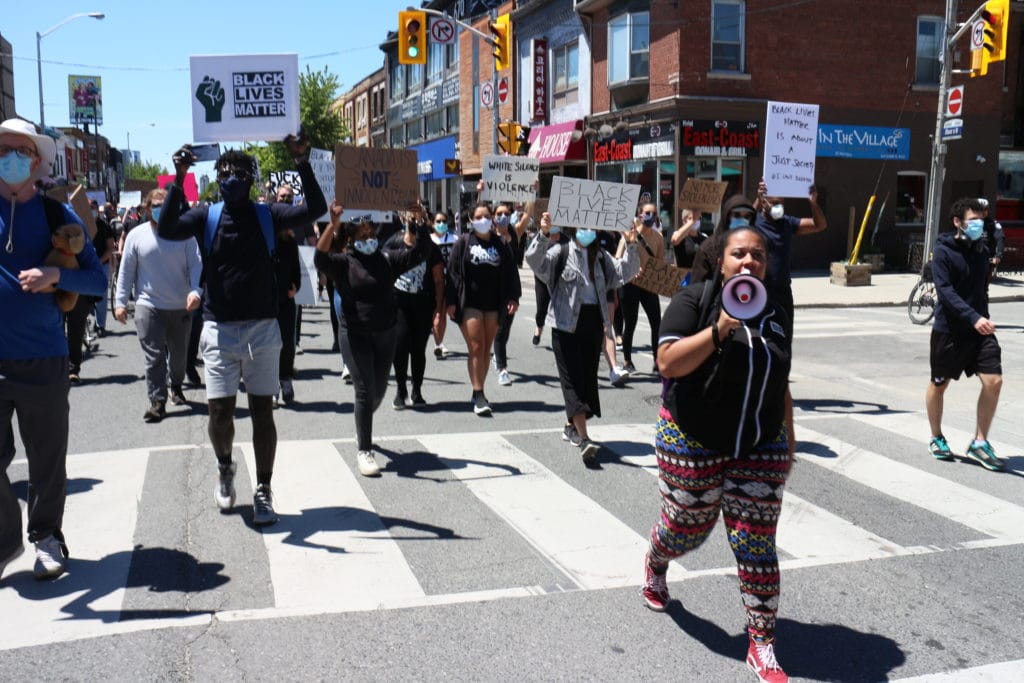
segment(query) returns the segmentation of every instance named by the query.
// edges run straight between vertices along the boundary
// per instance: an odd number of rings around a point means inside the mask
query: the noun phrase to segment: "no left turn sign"
[[[480,103],[482,107],[489,108],[493,106],[494,102],[494,89],[492,83],[488,81],[483,83],[480,88]]]

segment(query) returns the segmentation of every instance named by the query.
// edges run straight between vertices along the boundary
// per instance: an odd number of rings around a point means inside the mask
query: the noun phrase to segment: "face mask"
[[[436,223],[434,226],[435,231],[442,236],[448,232],[448,227],[447,223],[441,222],[443,223]]]
[[[784,206],[781,204],[776,204],[771,207],[770,215],[773,220],[780,220],[784,215]]]
[[[735,216],[730,219],[729,228],[730,230],[742,227],[748,227],[750,224],[747,218],[739,217],[739,216]]]
[[[158,222],[162,207],[160,206],[151,207],[150,212],[151,220],[154,222]]]
[[[366,240],[354,241],[354,248],[359,252],[365,255],[371,255],[377,251],[378,247],[378,240],[375,238],[370,238]]]
[[[234,176],[231,176],[225,180],[219,180],[222,200],[227,203],[233,203],[241,201],[248,197],[251,183],[245,182]]]
[[[489,232],[491,228],[492,222],[490,218],[483,218],[479,219],[473,219],[471,222],[473,228],[475,232],[482,234]]]
[[[655,218],[654,214],[650,213],[642,213],[642,221],[644,225],[648,227],[652,226],[655,222]]]
[[[508,215],[503,214],[495,216],[494,222],[498,227],[504,228],[509,225],[510,219]]]
[[[98,211],[94,209],[91,211],[92,216],[94,219],[98,217]]]
[[[983,235],[984,223],[983,219],[972,219],[966,222],[967,224],[963,231],[965,236],[971,241],[976,241]]]
[[[596,231],[592,229],[579,229],[576,233],[576,238],[580,245],[584,247],[589,247],[595,240],[597,236]]]
[[[5,156],[0,158],[0,178],[6,183],[13,186],[20,185],[30,177],[32,160],[30,157],[25,157],[16,152],[12,151]]]
[[[558,226],[553,226],[549,228],[549,236],[552,235],[557,235],[561,232],[561,228]]]

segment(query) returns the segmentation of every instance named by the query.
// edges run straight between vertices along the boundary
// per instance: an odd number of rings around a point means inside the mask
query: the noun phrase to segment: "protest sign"
[[[195,55],[190,57],[193,139],[198,142],[267,140],[283,140],[287,135],[297,133],[299,128],[299,93],[298,56],[294,54],[271,54],[267,55]]]
[[[721,210],[722,199],[728,185],[725,181],[720,182],[695,178],[687,178],[679,199],[680,208],[694,209],[698,212],[716,213]]]
[[[310,149],[309,162],[328,206],[335,200],[335,166],[333,153],[328,150]],[[318,220],[329,221],[329,211]]]
[[[350,221],[357,218],[374,223],[379,224],[391,223],[394,219],[395,213],[391,211],[385,211],[364,209],[352,208],[344,208],[341,218],[342,221]]]
[[[679,267],[656,259],[648,259],[641,272],[629,283],[646,290],[663,296],[672,297],[681,287],[681,283],[691,269]]]
[[[132,207],[141,205],[142,201],[142,193],[139,191],[122,191],[120,194],[120,198],[119,207]]]
[[[139,191],[143,197],[151,190],[157,189],[157,183],[153,180],[147,180],[126,178],[124,182],[124,191]]]
[[[552,181],[548,210],[551,214],[552,224],[562,227],[577,227],[619,231],[632,229],[641,190],[639,185],[587,180],[555,176]]]
[[[199,200],[198,188],[194,173],[190,172],[186,174],[183,188],[186,200],[190,202],[195,202]],[[157,175],[157,184],[159,188],[164,188],[169,185],[174,183],[175,179],[175,175],[167,174],[169,175]]]
[[[273,171],[268,173],[268,178],[266,186],[267,194],[267,201],[271,202],[276,200],[276,194],[280,186],[284,184],[288,184],[292,187],[294,198],[293,203],[298,203],[304,196],[301,178],[297,171]]]
[[[102,209],[102,207],[106,201],[106,192],[103,190],[87,190],[86,193],[89,202],[95,201]]]
[[[482,173],[484,188],[480,196],[483,201],[530,202],[536,198],[536,185],[539,175],[540,161],[527,157],[492,155],[485,155]]]
[[[87,193],[81,185],[77,185],[71,190],[68,201],[77,216],[86,227],[90,240],[95,237],[97,230],[96,221],[92,214]]]
[[[814,181],[819,105],[776,102],[768,101],[767,111],[763,176],[768,189],[768,197],[806,197]]]
[[[299,245],[299,257],[302,284],[295,296],[295,304],[302,306],[316,306],[316,295],[318,288],[318,275],[314,264],[315,246]]]
[[[417,172],[417,151],[362,147],[339,144],[335,150],[335,198],[343,207],[356,206],[366,209],[387,211],[408,209],[416,206],[419,198],[419,182]]]

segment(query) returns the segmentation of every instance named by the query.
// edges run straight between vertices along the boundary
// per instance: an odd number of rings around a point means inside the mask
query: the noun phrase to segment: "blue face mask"
[[[751,224],[749,222],[746,218],[735,216],[730,219],[729,228],[730,230],[742,227],[747,227]]]
[[[597,236],[596,231],[592,229],[579,229],[576,233],[576,239],[582,247],[589,247],[595,240]]]
[[[368,238],[370,239],[355,241],[354,244],[354,248],[359,252],[365,255],[372,255],[378,250],[378,240],[375,238]]]
[[[441,222],[443,223],[436,223],[434,226],[435,231],[442,236],[448,232],[448,227],[447,223]]]
[[[159,222],[159,217],[163,206],[153,206],[150,210],[150,214],[152,222]]]
[[[549,236],[553,235],[557,235],[561,232],[561,228],[558,226],[553,226],[549,228]]]
[[[235,203],[248,198],[251,185],[251,182],[245,182],[235,176],[230,176],[229,178],[219,181],[222,200],[227,203]]]
[[[13,150],[6,155],[0,158],[0,178],[9,185],[19,185],[24,182],[29,178],[31,171],[32,158],[24,156]]]
[[[648,227],[652,226],[655,223],[656,217],[653,213],[643,213],[641,217],[644,225]]]
[[[982,236],[984,227],[984,219],[972,219],[967,221],[966,226],[963,231],[968,240],[973,242],[978,240]]]
[[[495,225],[503,228],[508,226],[510,221],[510,217],[506,214],[499,214],[495,216],[494,221]]]

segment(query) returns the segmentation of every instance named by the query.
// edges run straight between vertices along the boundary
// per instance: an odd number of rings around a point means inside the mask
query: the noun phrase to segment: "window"
[[[404,139],[403,135],[404,131],[404,127],[400,125],[399,126],[395,126],[390,129],[390,146],[394,148],[400,148],[404,146]]]
[[[425,117],[426,135],[427,139],[438,137],[445,132],[445,110],[440,110],[430,114]]]
[[[405,125],[406,133],[406,144],[412,144],[417,143],[423,139],[423,119],[416,119],[416,120]]]
[[[553,50],[553,70],[554,84],[552,101],[555,108],[565,105],[576,103],[578,99],[579,55],[579,45],[576,41],[567,45]]]
[[[430,43],[427,62],[427,83],[433,83],[440,82],[445,68],[446,48],[445,44]]]
[[[396,61],[391,66],[391,97],[393,101],[398,101],[404,98],[405,94],[405,67]]]
[[[448,105],[446,110],[447,114],[447,128],[449,132],[454,132],[459,130],[459,109],[458,104]]]
[[[937,17],[919,17],[917,23],[916,50],[916,68],[915,83],[925,85],[938,85],[940,77],[942,49],[942,44],[945,39],[944,19]]]
[[[408,89],[411,92],[422,87],[424,74],[423,66],[416,64],[412,65],[408,65]]]
[[[712,8],[712,44],[711,67],[712,71],[723,71],[743,73],[745,69],[744,60],[744,47],[745,3],[734,1],[715,1]]]
[[[646,79],[649,74],[649,12],[637,12],[619,15],[609,22],[609,84],[623,83],[635,79]]]
[[[895,218],[897,223],[923,224],[925,220],[925,210],[927,187],[927,176],[922,172],[905,171],[897,173],[897,190]]]
[[[456,41],[447,45],[446,56],[446,67],[450,69],[456,67],[458,62],[457,45]]]

